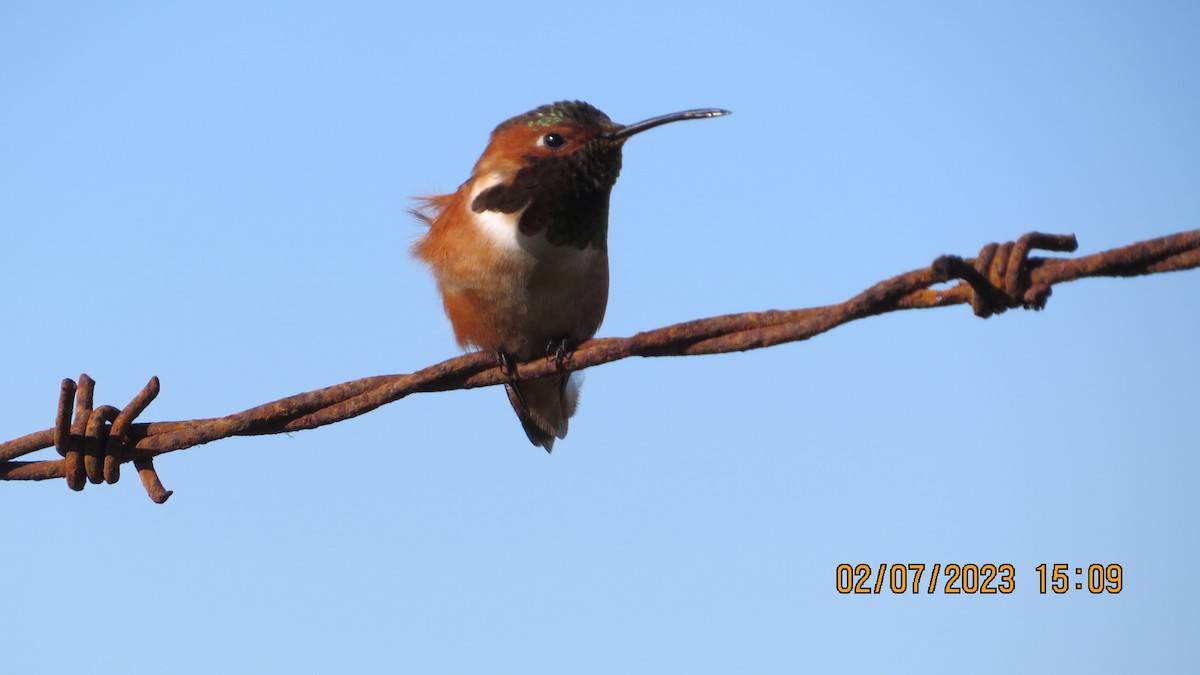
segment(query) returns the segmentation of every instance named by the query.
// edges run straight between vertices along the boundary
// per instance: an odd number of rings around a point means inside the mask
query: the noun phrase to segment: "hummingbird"
[[[455,192],[420,199],[414,213],[429,226],[411,252],[431,269],[457,341],[464,349],[477,348],[495,352],[503,369],[511,374],[516,362],[554,355],[560,362],[568,350],[595,335],[605,317],[609,285],[607,238],[610,195],[621,168],[623,143],[636,134],[672,122],[729,115],[722,109],[697,109],[663,115],[625,126],[617,123],[592,105],[578,101],[560,101],[515,116],[498,125],[468,179]],[[551,453],[555,440],[565,437],[578,400],[579,379],[564,374],[506,384],[508,398],[531,442]]]

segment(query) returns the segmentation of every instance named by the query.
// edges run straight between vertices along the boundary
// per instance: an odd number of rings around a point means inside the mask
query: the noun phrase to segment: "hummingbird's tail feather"
[[[578,401],[579,381],[567,374],[535,380],[529,380],[505,385],[509,399],[532,445],[545,448],[547,452],[551,452],[556,438],[564,438],[567,434],[569,417],[574,414]]]

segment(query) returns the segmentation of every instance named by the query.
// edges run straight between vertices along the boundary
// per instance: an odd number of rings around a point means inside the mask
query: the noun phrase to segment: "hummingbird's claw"
[[[502,351],[497,351],[497,357],[500,369],[504,375],[510,377],[516,375],[516,361],[513,356]]]
[[[573,340],[567,337],[550,341],[547,346],[547,359],[552,358],[558,370],[563,370],[570,361],[570,354],[575,345]]]

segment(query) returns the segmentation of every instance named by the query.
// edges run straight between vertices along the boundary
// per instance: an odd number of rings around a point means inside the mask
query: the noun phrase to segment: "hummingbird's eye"
[[[557,148],[561,147],[566,143],[566,139],[563,135],[556,132],[551,132],[544,135],[542,139],[543,145],[550,148]]]

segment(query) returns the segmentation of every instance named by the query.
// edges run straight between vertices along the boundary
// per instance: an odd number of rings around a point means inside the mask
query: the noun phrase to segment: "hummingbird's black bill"
[[[701,119],[723,116],[731,114],[729,110],[717,109],[696,109],[659,116],[624,126],[616,130],[603,135],[602,137],[609,140],[619,140],[661,125],[682,120]]]

